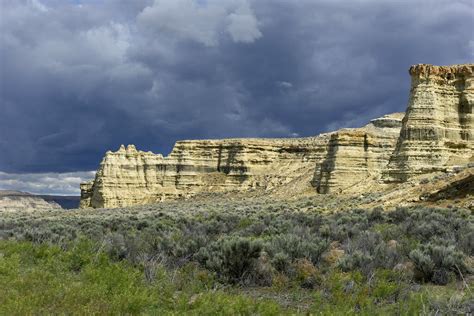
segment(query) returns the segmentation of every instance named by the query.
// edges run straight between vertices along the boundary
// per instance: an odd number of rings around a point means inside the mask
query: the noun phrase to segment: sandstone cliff
[[[188,197],[197,193],[210,192],[241,191],[256,189],[269,189],[289,182],[299,175],[299,170],[306,170],[312,167],[325,156],[325,148],[327,135],[317,137],[290,139],[236,139],[214,140],[179,141],[168,156],[139,151],[133,145],[123,146],[116,152],[107,152],[100,166],[94,181],[81,185],[81,207],[115,207],[149,203],[182,197]]]
[[[304,177],[309,189],[311,176],[313,185],[321,188],[321,192],[340,191],[365,179],[379,175],[394,148],[401,124],[401,114],[397,114],[374,120],[365,127],[320,135],[316,137],[281,139],[235,139],[178,141],[169,155],[165,157],[149,152],[137,151],[134,145],[123,146],[116,152],[107,152],[100,166],[94,181],[81,185],[81,207],[117,207],[149,203],[171,199],[193,196],[198,193],[259,190],[269,192]],[[351,161],[361,160],[360,165],[351,165]],[[345,142],[341,144],[343,138]]]
[[[474,142],[474,130],[472,109],[474,102],[474,64],[450,66],[416,65],[410,68],[411,84],[409,103],[396,149],[390,160],[384,178],[389,181],[402,182],[414,176],[439,170],[443,170],[446,166],[461,165],[474,161],[472,150]]]
[[[365,187],[375,181],[379,180],[395,147],[400,131],[403,113],[395,113],[371,121],[368,125],[363,128],[355,129],[343,129],[332,134],[327,146],[327,155],[321,164],[321,168],[316,168],[312,184],[317,188],[319,193],[338,193],[350,189],[355,186],[360,188]]]

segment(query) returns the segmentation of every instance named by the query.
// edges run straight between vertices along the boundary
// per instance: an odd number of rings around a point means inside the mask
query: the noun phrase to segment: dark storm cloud
[[[65,172],[95,169],[105,150],[115,149],[122,143],[133,143],[143,150],[167,153],[176,139],[263,136],[276,137],[298,135],[307,136],[344,126],[358,126],[376,116],[405,109],[409,85],[407,68],[414,63],[450,64],[469,62],[473,57],[473,6],[471,1],[435,1],[431,0],[409,1],[222,0],[88,1],[7,0],[1,2],[0,37],[0,171],[15,173],[38,172]]]

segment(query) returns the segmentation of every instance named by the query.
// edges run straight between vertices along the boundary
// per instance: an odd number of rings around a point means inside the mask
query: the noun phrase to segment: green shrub
[[[449,278],[450,272],[459,275],[459,273],[471,273],[470,268],[465,263],[465,259],[463,253],[455,249],[455,246],[434,245],[430,243],[425,245],[421,245],[418,249],[413,250],[410,254],[410,259],[414,262],[417,274],[416,277],[426,281],[431,281],[436,284],[445,284],[449,282]]]
[[[307,259],[314,263],[319,263],[321,256],[328,247],[328,241],[319,237],[309,234],[305,234],[301,236],[293,234],[285,234],[276,236],[266,243],[265,248],[272,254],[286,254],[291,261],[298,259]]]
[[[288,269],[291,262],[290,256],[287,253],[283,252],[279,252],[274,255],[274,256],[271,262],[277,271],[285,273]]]
[[[367,231],[360,234],[354,241],[349,240],[344,247],[346,251],[346,255],[339,261],[338,266],[344,271],[361,270],[367,275],[380,268],[389,269],[393,268],[398,263],[403,260],[396,247],[389,247],[378,232],[373,232]]]
[[[197,254],[198,260],[207,268],[217,273],[222,278],[232,283],[237,283],[241,281],[245,274],[249,274],[255,269],[258,259],[263,248],[261,242],[252,240],[248,238],[234,237],[219,240],[206,247],[201,249]]]

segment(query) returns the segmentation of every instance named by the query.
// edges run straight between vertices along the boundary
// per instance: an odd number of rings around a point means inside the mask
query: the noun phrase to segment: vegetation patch
[[[472,312],[473,295],[474,217],[472,211],[464,209],[401,208],[391,211],[358,209],[334,212],[311,209],[312,201],[276,202],[246,200],[238,202],[192,203],[169,203],[114,210],[86,210],[1,214],[0,223],[0,314],[47,314],[51,313],[134,314],[288,314],[307,313],[332,315],[337,314],[451,314]]]

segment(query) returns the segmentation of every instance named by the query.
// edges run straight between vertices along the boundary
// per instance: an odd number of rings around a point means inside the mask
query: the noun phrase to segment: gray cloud
[[[177,139],[233,137],[285,137],[295,135],[307,136],[341,127],[361,125],[379,115],[405,109],[409,87],[408,66],[417,63],[449,64],[471,62],[473,42],[473,2],[462,0],[378,1],[374,0],[343,1],[339,0],[161,0],[113,1],[7,0],[0,3],[0,171],[12,173],[65,172],[96,169],[105,150],[116,149],[122,143],[134,143],[141,149],[167,153]]]
[[[80,195],[79,184],[82,182],[90,180],[95,176],[95,171],[90,171],[88,172],[56,173],[15,174],[0,172],[0,190],[15,190],[37,194],[69,195]]]
[[[138,24],[141,28],[149,30],[158,38],[162,38],[167,36],[193,40],[207,46],[216,46],[222,33],[228,33],[235,42],[251,43],[262,36],[258,28],[258,22],[246,0],[210,0],[206,1],[184,0],[155,0],[153,4],[144,8],[142,12],[137,16]]]

